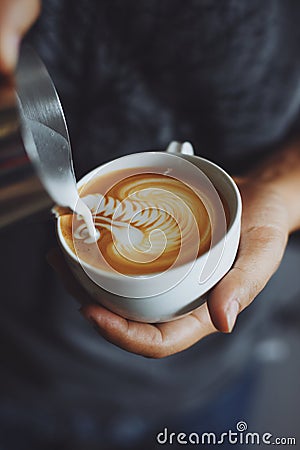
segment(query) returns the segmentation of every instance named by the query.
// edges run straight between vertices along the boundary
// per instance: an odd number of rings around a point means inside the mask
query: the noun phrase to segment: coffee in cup
[[[179,264],[184,264],[208,251],[211,244],[211,223],[207,201],[201,192],[200,187],[163,173],[164,171],[155,167],[118,170],[95,178],[81,188],[80,195],[93,213],[94,223],[99,232],[97,243],[88,235],[87,227],[81,217],[74,215],[63,216],[61,223],[62,232],[71,250],[77,254],[80,259],[99,269],[116,271],[126,275],[146,275],[167,270]]]

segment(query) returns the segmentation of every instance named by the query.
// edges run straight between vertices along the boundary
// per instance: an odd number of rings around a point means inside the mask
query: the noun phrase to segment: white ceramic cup
[[[124,275],[115,271],[96,268],[83,261],[70,249],[63,236],[61,229],[61,218],[57,219],[57,233],[59,242],[68,263],[75,276],[89,293],[94,301],[98,302],[110,310],[128,319],[151,323],[170,321],[185,315],[205,302],[207,294],[230,269],[235,259],[239,243],[242,205],[239,191],[233,179],[222,169],[212,162],[194,155],[192,146],[188,143],[181,144],[173,141],[165,152],[157,151],[131,154],[109,162],[97,168],[82,178],[78,183],[78,189],[96,177],[118,170],[134,168],[161,167],[176,178],[185,180],[196,177],[208,203],[208,208],[212,205],[209,214],[211,221],[218,224],[212,237],[211,249],[188,263],[171,268],[163,272],[155,274],[134,276]],[[227,226],[222,202],[218,194],[220,192],[228,207],[229,215],[229,222]]]

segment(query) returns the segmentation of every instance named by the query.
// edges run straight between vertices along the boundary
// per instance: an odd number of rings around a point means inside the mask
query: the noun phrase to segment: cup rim
[[[235,224],[241,219],[242,203],[240,192],[233,178],[223,169],[215,163],[205,158],[195,155],[191,155],[168,153],[165,151],[153,150],[149,151],[137,152],[116,158],[98,166],[87,173],[76,183],[79,189],[84,183],[88,182],[87,178],[91,177],[100,169],[104,169],[118,161],[118,162],[124,159],[131,159],[138,155],[147,155],[152,154],[174,158],[183,158],[189,161],[195,158],[199,161],[203,162],[209,166],[211,166],[221,173],[226,182],[231,186],[235,199],[236,206],[234,216],[230,219],[230,223],[226,233],[214,246],[207,251],[196,258],[195,262],[205,258],[208,252],[220,244],[232,231]],[[107,278],[119,280],[124,277],[133,281],[136,280],[149,279],[156,275],[163,273],[162,272],[140,275],[130,275],[122,274],[112,271],[105,270],[95,267],[80,259],[78,255],[71,250],[63,236],[61,228],[61,217],[59,216],[56,223],[56,231],[59,242],[63,249],[71,259],[88,270]],[[174,275],[178,271],[190,266],[190,261],[177,267],[169,269]]]

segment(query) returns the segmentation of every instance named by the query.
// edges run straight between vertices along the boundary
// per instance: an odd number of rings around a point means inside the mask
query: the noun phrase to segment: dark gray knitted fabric
[[[75,1],[57,0],[45,0],[43,16],[34,34],[35,45],[46,60],[62,96],[75,148],[78,154],[78,171],[86,170],[103,160],[125,153],[152,148],[164,148],[171,139],[192,141],[198,153],[222,162],[229,167],[228,156],[233,160],[246,151],[253,153],[277,143],[295,122],[299,110],[300,94],[299,22],[300,5],[292,0],[251,0],[202,1],[192,0],[119,0],[103,1],[79,0]]]

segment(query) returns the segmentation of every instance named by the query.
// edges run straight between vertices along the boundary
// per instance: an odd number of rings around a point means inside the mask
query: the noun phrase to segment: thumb
[[[40,9],[40,0],[1,0],[0,5],[0,72],[8,74],[14,70],[17,60],[20,40],[25,33],[30,27],[38,16]]]
[[[278,228],[270,226],[263,227],[252,227],[247,231],[242,234],[238,256],[233,267],[211,292],[208,301],[208,307],[212,322],[218,330],[225,332],[230,332],[233,328],[238,314],[247,307],[264,287],[278,267],[283,255],[287,240],[287,235]]]

